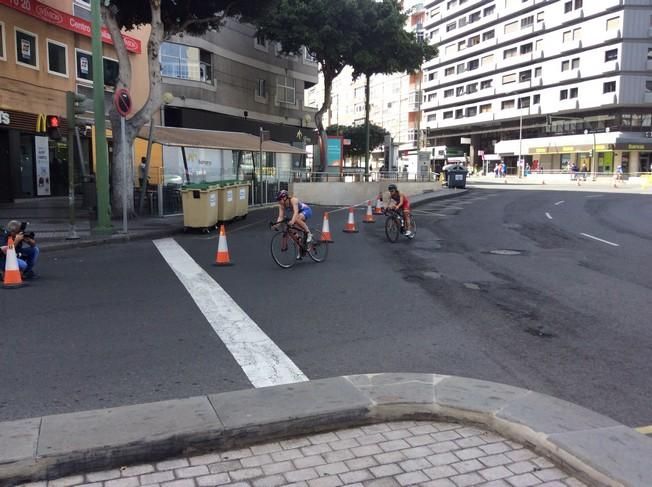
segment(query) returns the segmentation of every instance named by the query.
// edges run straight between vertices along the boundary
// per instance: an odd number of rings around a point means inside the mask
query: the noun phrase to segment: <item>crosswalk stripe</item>
[[[188,292],[213,329],[233,356],[254,387],[262,387],[307,381],[308,379],[296,365],[278,347],[212,277],[200,267],[180,245],[172,237],[153,241],[156,247]]]

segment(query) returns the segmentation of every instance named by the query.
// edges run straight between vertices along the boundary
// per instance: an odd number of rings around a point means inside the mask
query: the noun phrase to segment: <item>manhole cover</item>
[[[489,251],[489,253],[497,255],[503,255],[508,256],[521,255],[522,251],[510,249],[497,249]]]

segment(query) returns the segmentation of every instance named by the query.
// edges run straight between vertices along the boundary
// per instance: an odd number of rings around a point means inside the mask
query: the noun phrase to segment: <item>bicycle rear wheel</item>
[[[295,263],[299,254],[299,249],[295,241],[286,233],[281,232],[273,236],[270,247],[272,257],[276,264],[283,268],[291,268]]]
[[[316,230],[312,230],[313,237],[313,241],[307,245],[307,250],[308,254],[313,261],[318,262],[322,262],[327,259],[328,251],[328,243],[323,241],[323,237],[321,232]]]
[[[387,218],[385,224],[385,231],[387,239],[392,243],[397,242],[400,235],[400,224],[397,218],[392,216]]]

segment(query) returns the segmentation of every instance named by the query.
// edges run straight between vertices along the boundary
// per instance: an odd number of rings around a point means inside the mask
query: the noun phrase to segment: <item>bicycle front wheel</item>
[[[385,223],[385,231],[387,239],[392,243],[397,242],[400,235],[400,224],[397,218],[393,217],[388,217]]]
[[[312,242],[307,245],[308,254],[313,261],[318,262],[322,262],[327,259],[328,251],[328,243],[323,241],[323,237],[321,231],[312,230],[313,238]]]
[[[270,248],[272,257],[276,264],[285,269],[292,267],[295,263],[299,254],[299,249],[295,241],[286,233],[281,232],[273,236]]]

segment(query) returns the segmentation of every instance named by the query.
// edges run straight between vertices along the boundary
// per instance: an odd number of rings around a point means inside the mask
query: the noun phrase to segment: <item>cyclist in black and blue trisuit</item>
[[[287,211],[292,210],[292,215],[290,218],[289,225],[295,225],[302,229],[306,233],[307,237],[306,243],[312,243],[313,236],[306,222],[312,215],[312,210],[308,205],[300,201],[298,198],[290,196],[287,190],[281,190],[277,195],[277,200],[279,203],[279,210],[277,222],[282,222]]]

